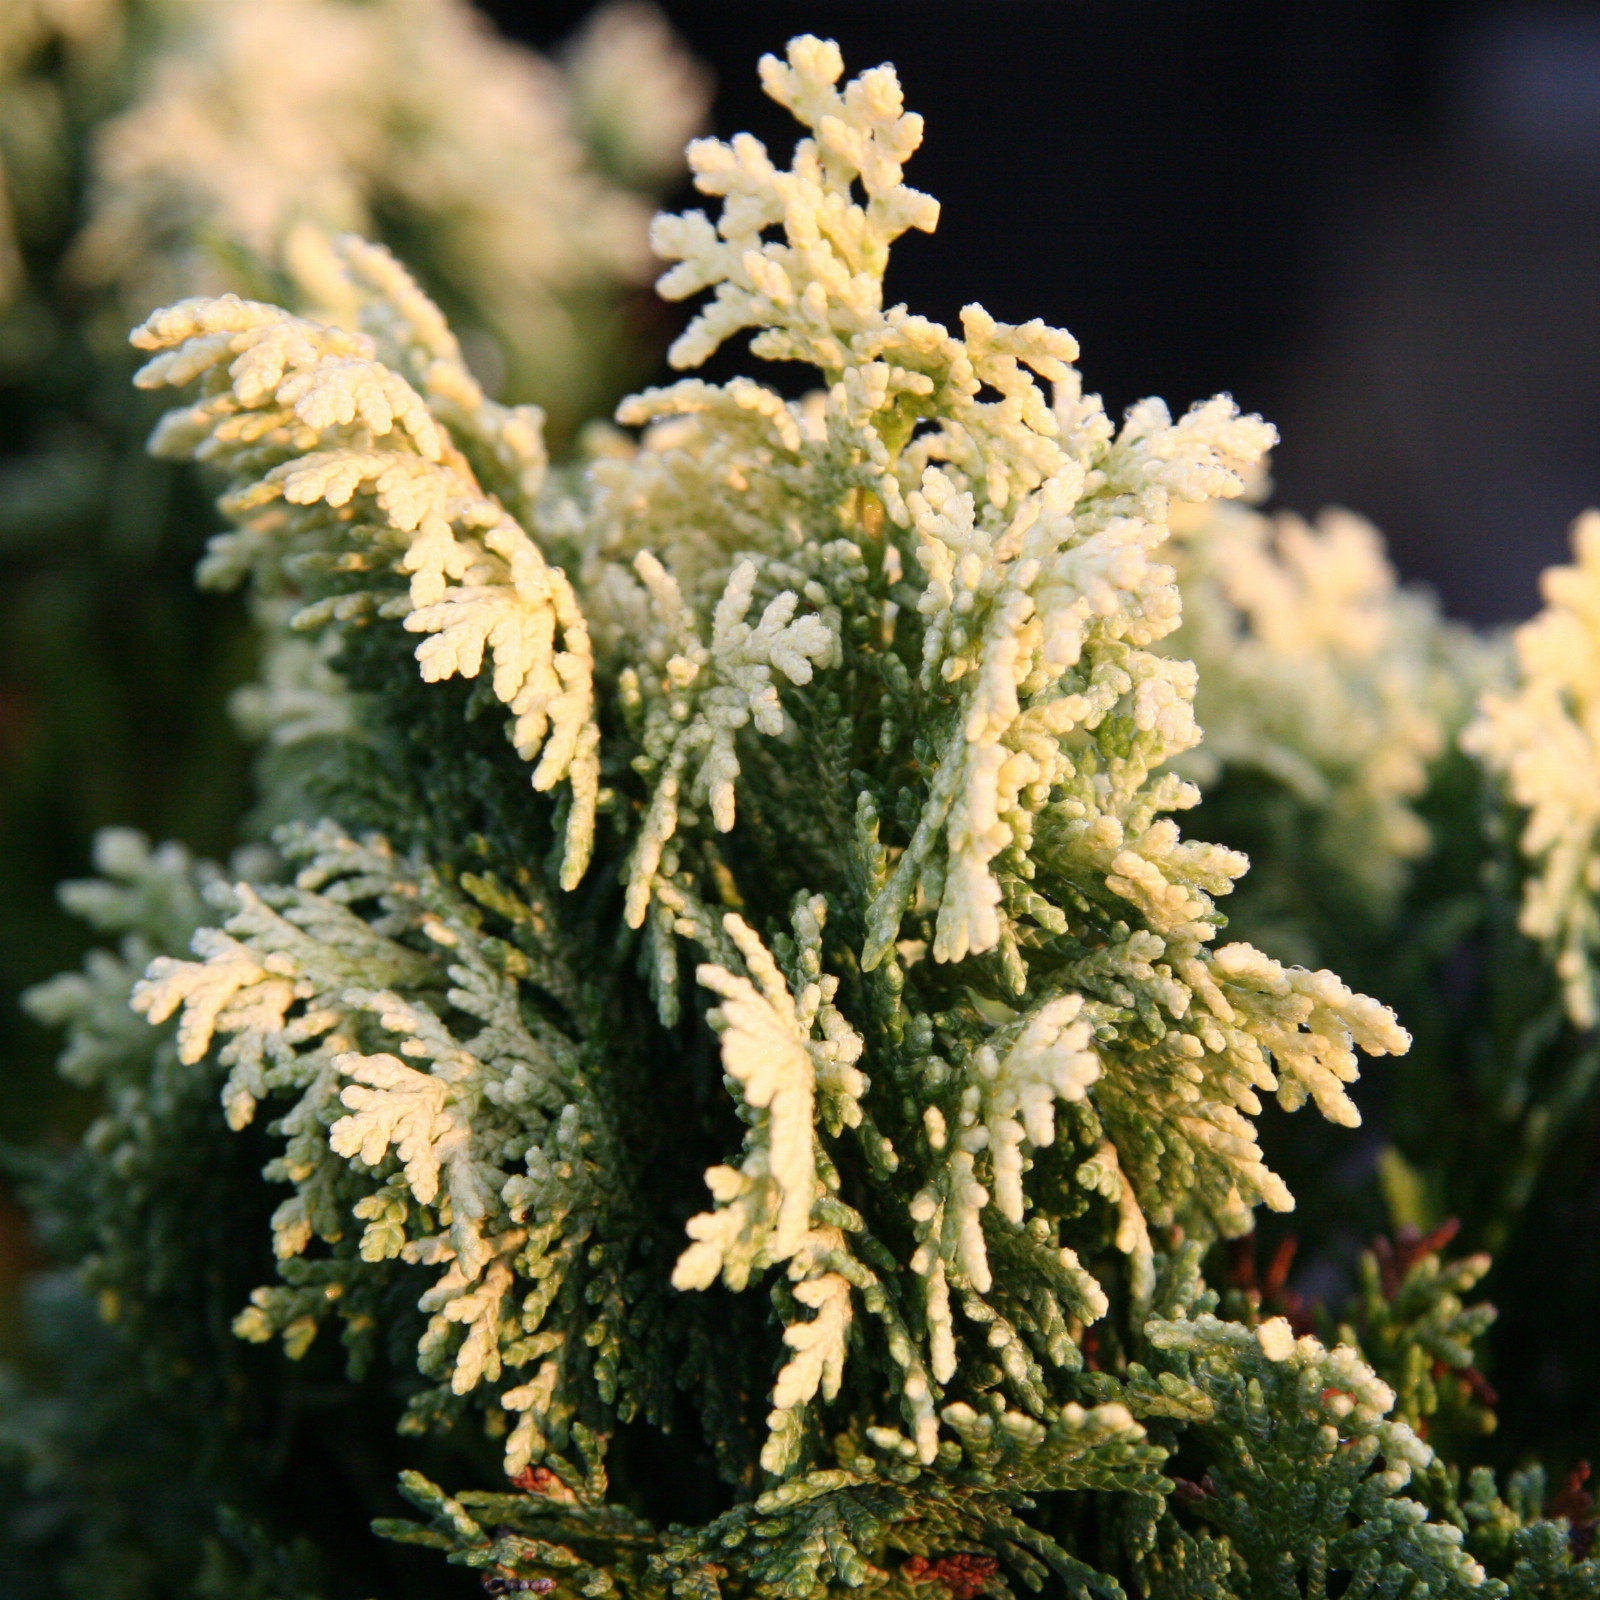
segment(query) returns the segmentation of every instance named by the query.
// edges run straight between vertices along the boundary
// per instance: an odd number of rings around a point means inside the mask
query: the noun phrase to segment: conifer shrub
[[[1514,651],[1467,635],[1394,583],[1374,533],[1351,517],[1275,522],[1248,507],[1274,430],[1219,395],[1177,419],[1151,399],[1114,424],[1080,384],[1069,334],[964,308],[958,334],[883,299],[890,246],[939,214],[902,176],[923,132],[888,66],[846,81],[838,48],[807,36],[760,72],[805,133],[786,168],[748,135],[689,146],[695,184],[721,208],[656,219],[664,296],[703,299],[670,355],[686,371],[746,331],[755,357],[802,364],[816,387],[797,402],[748,377],[646,390],[553,463],[535,410],[486,396],[443,316],[389,252],[350,235],[306,247],[328,317],[226,295],[158,310],[135,331],[143,388],[185,390],[152,447],[215,472],[229,529],[211,542],[203,577],[243,585],[319,649],[328,714],[284,736],[267,778],[283,824],[250,870],[225,875],[125,832],[102,837],[102,879],[69,895],[123,945],[34,993],[34,1010],[68,1026],[67,1067],[107,1096],[81,1155],[35,1184],[123,1351],[122,1427],[167,1396],[216,1396],[178,1435],[219,1523],[198,1580],[211,1595],[527,1593],[648,1600],[793,1600],[848,1591],[929,1600],[1040,1591],[1109,1600],[1576,1597],[1600,1592],[1593,1514],[1570,1429],[1547,1468],[1493,1459],[1486,1245],[1534,1260],[1541,1193],[1570,1179],[1595,1065],[1600,521],[1589,519]],[[1262,1259],[1257,1217],[1294,1209],[1307,1247],[1336,1262],[1340,1225],[1385,1203],[1394,1233],[1360,1258],[1338,1304],[1293,1292],[1288,1240]],[[1368,1190],[1341,1198],[1361,1057],[1386,1057]],[[149,1538],[120,1479],[82,1516]],[[407,1517],[371,1486],[376,1461],[400,1463]],[[423,1563],[384,1567],[358,1523]],[[83,1410],[17,1436],[68,1439]],[[285,1478],[339,1490],[313,1509]],[[308,1419],[303,1372],[334,1397]]]

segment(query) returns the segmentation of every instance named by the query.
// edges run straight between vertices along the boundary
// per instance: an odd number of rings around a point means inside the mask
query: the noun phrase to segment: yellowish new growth
[[[358,1157],[370,1167],[378,1167],[392,1145],[401,1162],[407,1183],[418,1201],[430,1205],[438,1193],[440,1168],[454,1150],[464,1150],[470,1131],[457,1109],[447,1108],[450,1085],[438,1076],[418,1071],[389,1053],[368,1056],[345,1052],[334,1059],[334,1070],[354,1080],[339,1096],[350,1113],[336,1121],[329,1131],[330,1148],[345,1158]]]
[[[756,1113],[741,1170],[716,1166],[705,1175],[720,1209],[691,1218],[687,1229],[693,1241],[676,1264],[672,1280],[678,1288],[706,1288],[721,1273],[733,1288],[743,1287],[753,1269],[794,1259],[811,1240],[812,1206],[819,1194],[814,1151],[816,1093],[819,1085],[852,1108],[866,1081],[855,1065],[865,1045],[830,1006],[837,980],[821,976],[795,998],[767,948],[738,915],[729,912],[722,922],[752,977],[741,977],[709,962],[698,967],[698,980],[722,999],[708,1016],[721,1035],[723,1065],[745,1104]],[[802,924],[819,927],[823,911],[820,900],[797,912]]]
[[[765,1114],[764,1175],[776,1190],[772,1234],[764,1253],[774,1262],[788,1259],[799,1249],[808,1228],[815,1187],[813,1140],[814,1071],[808,1043],[809,1031],[769,953],[740,918],[730,912],[724,922],[760,986],[712,964],[699,967],[697,978],[722,999],[709,1016],[721,1033],[723,1066],[748,1106]],[[673,1275],[679,1288],[706,1287],[723,1265],[707,1241],[686,1250]],[[696,1218],[690,1224],[691,1237],[699,1237],[695,1227],[707,1219]]]

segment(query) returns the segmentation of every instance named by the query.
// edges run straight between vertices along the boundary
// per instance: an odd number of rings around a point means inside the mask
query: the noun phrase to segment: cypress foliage
[[[313,639],[316,696],[283,709],[267,800],[284,819],[271,854],[228,876],[116,833],[77,904],[128,942],[34,995],[69,1030],[68,1067],[106,1086],[109,1106],[72,1171],[40,1177],[41,1204],[86,1250],[85,1277],[140,1362],[124,1419],[162,1392],[223,1397],[193,1429],[217,1464],[195,1498],[229,1508],[201,1582],[219,1596],[445,1592],[454,1566],[493,1593],[792,1600],[843,1590],[934,1600],[1038,1589],[1119,1600],[1595,1595],[1600,1583],[1581,1473],[1554,1494],[1538,1467],[1498,1478],[1474,1456],[1495,1421],[1480,1348],[1495,1313],[1472,1295],[1590,1083],[1595,876],[1591,725],[1600,543],[1587,528],[1512,662],[1395,589],[1371,533],[1334,521],[1313,530],[1237,510],[1275,434],[1220,395],[1175,420],[1153,399],[1114,425],[1079,383],[1069,334],[964,308],[959,335],[882,299],[891,244],[939,213],[902,175],[923,131],[887,66],[846,81],[836,46],[802,37],[760,72],[805,133],[786,169],[749,136],[690,145],[691,171],[721,209],[656,219],[668,298],[708,294],[670,354],[686,370],[747,329],[754,354],[811,368],[818,388],[794,403],[746,377],[648,390],[552,466],[537,412],[486,396],[442,314],[387,251],[350,236],[301,242],[316,316],[232,295],[178,302],[136,329],[145,389],[198,387],[157,429],[157,454],[205,462],[225,483],[205,577],[252,586],[280,656]],[[1469,1029],[1488,1103],[1426,1150],[1414,1090],[1392,1095],[1382,1169],[1397,1223],[1457,1208],[1467,1229],[1413,1227],[1364,1256],[1348,1311],[1308,1307],[1253,1253],[1255,1216],[1296,1204],[1261,1142],[1267,1101],[1353,1129],[1359,1055],[1405,1057],[1413,998],[1428,1089]],[[1465,930],[1488,930],[1514,956],[1456,1007],[1435,980]],[[414,1516],[378,1515],[376,1533],[437,1566],[392,1564],[347,1538],[391,1458]],[[1319,1126],[1282,1163],[1330,1230],[1334,1130]],[[318,1517],[285,1484],[302,1462],[339,1497]],[[333,1428],[304,1420],[305,1371],[333,1393]],[[1261,894],[1237,845],[1252,829],[1265,845]]]

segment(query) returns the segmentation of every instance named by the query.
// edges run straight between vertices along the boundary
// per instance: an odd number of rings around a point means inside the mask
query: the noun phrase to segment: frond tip
[[[216,576],[256,575],[268,587],[285,563],[343,557],[346,568],[374,571],[377,581],[367,591],[339,591],[301,609],[293,625],[322,626],[376,609],[426,637],[415,651],[424,680],[477,676],[487,655],[493,660],[493,693],[512,710],[511,738],[520,756],[537,763],[532,782],[540,791],[571,784],[562,883],[575,887],[589,858],[599,786],[599,735],[594,712],[593,654],[586,622],[570,582],[497,498],[483,489],[443,417],[508,437],[510,430],[466,370],[438,314],[386,253],[357,239],[336,247],[352,293],[387,303],[378,321],[432,332],[426,396],[377,356],[374,339],[233,296],[185,302],[152,314],[131,336],[135,347],[154,353],[135,380],[148,389],[202,381],[201,399],[164,417],[151,444],[158,453],[205,461],[227,473],[225,504],[240,530],[217,541],[209,565]]]

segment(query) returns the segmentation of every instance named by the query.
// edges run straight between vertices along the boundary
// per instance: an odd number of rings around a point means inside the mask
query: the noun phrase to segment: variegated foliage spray
[[[1346,1343],[1332,1350],[1279,1319],[1223,1322],[1197,1271],[1200,1248],[1294,1202],[1256,1142],[1263,1095],[1353,1127],[1357,1053],[1404,1054],[1409,1037],[1382,1004],[1218,934],[1243,856],[1184,836],[1175,818],[1200,799],[1179,760],[1198,746],[1195,665],[1170,643],[1184,616],[1174,560],[1241,615],[1254,599],[1205,561],[1206,506],[1240,495],[1275,434],[1220,396],[1175,420],[1153,399],[1115,425],[1079,383],[1069,334],[964,308],[959,334],[882,299],[890,245],[939,214],[901,175],[923,132],[887,66],[844,83],[837,47],[808,37],[761,63],[763,85],[806,129],[787,169],[750,136],[689,146],[696,186],[722,209],[656,219],[667,298],[708,295],[671,352],[688,369],[747,329],[755,355],[812,368],[816,390],[794,402],[750,379],[684,381],[631,398],[574,464],[548,465],[537,413],[488,399],[439,314],[386,252],[348,237],[317,268],[357,312],[338,324],[227,296],[158,311],[136,333],[146,387],[201,385],[160,427],[157,451],[204,460],[227,480],[208,572],[287,604],[349,682],[351,739],[396,756],[383,837],[334,816],[283,835],[284,873],[215,888],[191,958],[158,956],[132,996],[153,1023],[177,1016],[177,1060],[218,1074],[230,1124],[275,1117],[279,1282],[258,1288],[236,1331],[301,1353],[333,1317],[360,1353],[395,1282],[417,1281],[423,1318],[408,1429],[455,1426],[480,1409],[518,1492],[407,1486],[431,1528],[390,1527],[486,1574],[586,1594],[805,1596],[838,1587],[967,1595],[1053,1574],[1075,1592],[1187,1595],[1325,1593],[1499,1594],[1452,1521],[1400,1492],[1436,1469],[1412,1408]],[[659,1530],[607,1494],[605,1444],[621,1422],[672,1423],[677,1386],[688,1388],[732,1507],[706,1527]],[[1367,654],[1390,664],[1370,694],[1326,672],[1403,750],[1375,779],[1372,836],[1399,861],[1418,848],[1406,800],[1443,735],[1409,697],[1427,621],[1378,626]],[[406,743],[391,705],[500,710],[508,740],[493,756],[447,719],[484,795],[441,828],[425,813],[453,756]],[[1176,1510],[1162,1466],[1188,1438],[1213,1459],[1207,1526]],[[1433,1255],[1427,1312],[1466,1353],[1485,1319],[1460,1307],[1481,1262],[1441,1278]],[[1327,535],[1282,566],[1254,534],[1260,590],[1287,569],[1314,611]],[[1076,1509],[1091,1490],[1111,1509],[1099,1545]],[[516,839],[487,796],[513,780]],[[711,1146],[702,1197],[684,1152]]]

